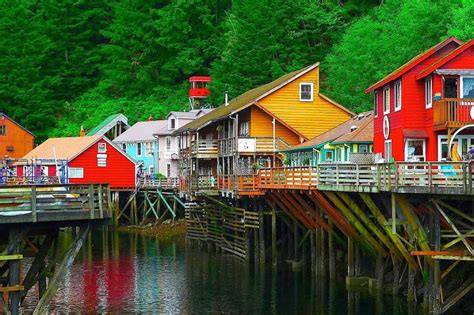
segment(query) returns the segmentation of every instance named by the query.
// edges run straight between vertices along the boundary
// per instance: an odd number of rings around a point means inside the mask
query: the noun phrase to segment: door
[[[458,79],[454,77],[447,77],[445,78],[444,79],[444,98],[457,98],[458,96]]]

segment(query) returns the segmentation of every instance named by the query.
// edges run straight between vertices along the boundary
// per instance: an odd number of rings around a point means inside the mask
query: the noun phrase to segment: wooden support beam
[[[293,192],[292,194],[297,203],[301,205],[306,211],[308,213],[311,215],[320,227],[327,231],[331,231],[329,226],[325,221],[302,197],[298,192]]]
[[[467,256],[466,252],[464,251],[412,251],[410,252],[411,256],[452,256],[450,257],[457,256],[462,257]]]
[[[280,207],[280,208],[285,210],[292,217],[302,224],[305,228],[310,229],[312,228],[312,224],[306,220],[306,218],[301,216],[298,212],[292,210],[292,207],[286,199],[278,194],[267,194],[274,200],[276,200]]]
[[[386,234],[387,234],[398,250],[407,262],[412,270],[417,270],[418,266],[416,262],[405,247],[397,234],[394,234],[381,210],[377,206],[369,194],[365,193],[361,193],[360,196],[361,198],[367,206],[370,211],[381,227],[382,226],[384,229]]]
[[[316,191],[307,192],[303,192],[321,209],[325,212],[334,224],[348,237],[358,238],[358,233],[346,220],[339,212],[339,211],[332,206],[320,192]]]
[[[325,194],[338,209],[343,213],[345,217],[357,230],[363,238],[364,240],[359,240],[359,242],[367,241],[368,242],[367,246],[369,250],[374,249],[385,257],[387,256],[387,252],[375,239],[365,227],[352,213],[344,203],[338,198],[336,194],[332,192],[326,191]]]
[[[291,211],[299,214],[299,217],[303,218],[307,223],[308,221],[309,227],[307,228],[318,228],[319,226],[315,220],[314,219],[314,218],[309,215],[294,198],[292,194],[288,193],[285,193],[281,194],[276,194],[277,196],[282,198],[287,201],[287,205],[289,206],[289,210],[291,210]]]
[[[347,208],[351,210],[358,217],[382,242],[389,250],[389,251],[399,257],[399,253],[388,239],[362,210],[353,199],[352,199],[345,193],[337,193],[338,196],[344,201],[347,206]]]
[[[450,308],[456,304],[466,295],[472,290],[474,289],[474,275],[471,275],[450,297],[446,299],[444,304],[442,307],[441,312],[444,313],[450,309]]]

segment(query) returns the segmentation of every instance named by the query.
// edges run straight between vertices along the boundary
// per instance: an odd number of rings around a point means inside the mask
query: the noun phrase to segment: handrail
[[[473,117],[471,117],[471,108],[474,107],[474,99],[448,98],[443,99],[434,101],[433,104],[433,123],[435,128],[439,129],[449,127],[459,127],[474,121]]]

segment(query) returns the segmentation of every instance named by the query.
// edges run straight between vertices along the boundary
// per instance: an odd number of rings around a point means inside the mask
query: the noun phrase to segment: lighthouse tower
[[[193,76],[189,78],[190,85],[189,92],[189,96],[190,110],[197,109],[205,107],[205,100],[211,93],[208,87],[209,82],[211,82],[211,77],[207,76]]]

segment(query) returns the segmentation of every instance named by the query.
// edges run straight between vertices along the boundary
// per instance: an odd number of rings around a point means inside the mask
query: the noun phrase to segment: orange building
[[[223,195],[251,195],[257,192],[254,187],[253,175],[259,167],[272,167],[282,165],[282,155],[278,152],[319,135],[349,119],[353,113],[320,93],[319,62],[312,65],[285,75],[269,83],[246,92],[176,131],[181,137],[182,178],[185,183],[184,191],[192,192],[203,191],[207,193],[219,193]]]
[[[32,150],[34,146],[34,135],[29,131],[25,128],[10,118],[5,114],[0,112],[0,158],[20,158]]]

